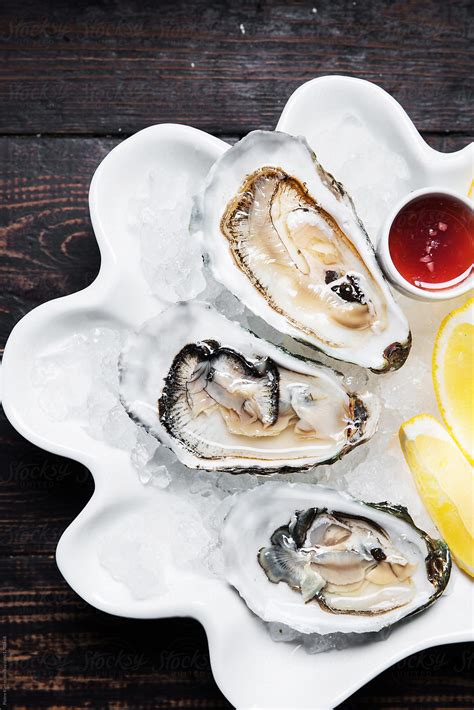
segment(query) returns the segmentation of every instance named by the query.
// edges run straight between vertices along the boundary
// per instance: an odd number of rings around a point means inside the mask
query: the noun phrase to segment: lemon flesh
[[[448,315],[441,325],[436,340],[433,355],[433,381],[439,408],[446,426],[456,442],[472,464],[474,460],[474,298],[471,298],[465,305]]]
[[[474,477],[472,467],[449,435],[435,418],[425,413],[409,420],[402,425],[399,433],[402,450],[415,480],[420,495],[431,517],[449,546],[457,564],[470,575],[474,577]]]

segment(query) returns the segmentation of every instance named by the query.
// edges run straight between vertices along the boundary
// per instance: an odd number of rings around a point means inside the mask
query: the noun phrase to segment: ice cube
[[[353,200],[358,214],[371,238],[376,241],[383,222],[395,203],[410,191],[410,169],[404,157],[389,146],[384,140],[383,136],[374,132],[373,128],[366,125],[360,116],[354,113],[346,113],[337,120],[329,120],[312,140],[319,162],[341,182]]]
[[[126,413],[121,403],[116,403],[110,410],[107,415],[103,424],[103,437],[106,442],[117,448],[123,449],[130,451],[134,445],[136,440],[136,426]]]
[[[141,264],[144,275],[152,294],[166,302],[175,302],[192,299],[204,290],[206,283],[202,270],[203,266],[201,250],[198,241],[189,233],[189,226],[192,204],[189,181],[185,173],[165,173],[161,170],[154,170],[148,176],[145,189],[140,188],[139,192],[131,202],[129,207],[134,216],[130,221],[131,230],[138,231],[141,251]]]
[[[100,562],[113,578],[127,586],[134,597],[138,599],[145,599],[165,593],[169,587],[165,576],[164,567],[167,557],[166,547],[149,533],[147,521],[140,515],[129,515],[126,519],[117,521],[110,532],[103,537],[99,548],[98,557]]]

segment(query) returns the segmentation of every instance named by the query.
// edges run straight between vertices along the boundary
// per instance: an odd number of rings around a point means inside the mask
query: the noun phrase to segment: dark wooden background
[[[2,347],[14,323],[37,304],[87,286],[97,274],[100,259],[88,216],[87,191],[91,175],[102,158],[123,138],[150,124],[167,121],[187,123],[232,140],[257,127],[273,128],[290,93],[303,82],[317,75],[341,73],[373,80],[389,91],[403,104],[428,142],[439,150],[452,151],[472,140],[473,56],[472,18],[468,16],[470,1],[349,1],[222,2],[203,0],[160,2],[125,0],[99,0],[93,3],[2,0],[0,15],[0,107],[1,187],[0,338]],[[89,607],[66,586],[55,566],[54,551],[61,533],[84,506],[93,491],[89,472],[76,463],[50,455],[22,440],[3,417],[0,423],[0,544],[2,632],[7,660],[6,705],[18,708],[230,708],[211,677],[205,634],[198,623],[188,620],[142,622],[112,618]],[[363,708],[472,708],[474,704],[474,653],[467,643],[433,649],[408,658],[378,677],[341,706],[345,710]]]

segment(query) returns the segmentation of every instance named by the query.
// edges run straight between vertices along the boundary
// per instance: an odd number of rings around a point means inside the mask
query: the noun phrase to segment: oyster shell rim
[[[350,362],[378,374],[382,374],[399,369],[405,362],[411,349],[412,339],[409,325],[401,309],[394,300],[388,283],[379,266],[373,244],[355,209],[354,202],[341,183],[320,164],[315,153],[304,136],[295,136],[278,129],[272,131],[257,129],[248,133],[218,158],[210,169],[201,189],[194,197],[190,221],[190,232],[200,240],[204,253],[209,259],[214,277],[236,296],[256,315],[280,332],[309,347],[342,362]],[[290,140],[308,153],[320,179],[325,182],[332,195],[348,209],[363,237],[363,245],[368,251],[371,263],[366,265],[371,274],[375,279],[389,307],[389,315],[396,315],[398,319],[406,328],[405,340],[396,339],[385,345],[380,355],[380,365],[361,364],[355,355],[348,357],[340,355],[337,348],[325,347],[323,343],[309,337],[305,339],[304,334],[293,325],[284,315],[273,308],[253,284],[250,289],[246,289],[246,282],[250,281],[229,253],[230,259],[225,258],[228,273],[221,277],[217,264],[220,247],[213,244],[217,239],[209,234],[214,231],[212,226],[204,226],[205,218],[205,201],[208,190],[216,188],[214,183],[221,165],[228,166],[230,152],[261,136],[280,136]],[[253,292],[258,293],[257,304],[254,308],[251,304]],[[222,208],[223,212],[217,221],[221,222],[222,216],[227,209],[227,202]],[[244,181],[249,172],[242,174],[240,183]],[[304,180],[297,176],[298,181],[306,185]],[[272,164],[269,159],[267,167]],[[229,285],[233,280],[234,286]]]
[[[271,476],[278,473],[287,474],[308,470],[321,465],[329,465],[339,460],[353,449],[370,440],[377,429],[381,404],[379,398],[371,392],[353,392],[343,385],[342,380],[344,376],[338,371],[328,366],[300,355],[295,355],[286,349],[258,336],[235,321],[229,319],[208,303],[196,300],[188,302],[182,302],[169,306],[157,316],[146,321],[139,330],[134,332],[124,347],[119,358],[119,399],[127,414],[134,422],[172,451],[181,463],[191,470],[225,471],[235,475],[247,473],[254,475]],[[260,459],[253,465],[224,464],[225,459],[201,458],[189,450],[177,439],[171,436],[165,430],[160,437],[154,430],[154,426],[162,427],[157,413],[155,425],[150,425],[145,422],[131,409],[122,389],[125,370],[124,364],[129,351],[132,340],[144,332],[147,327],[162,320],[164,315],[172,318],[178,309],[199,311],[219,320],[232,328],[242,332],[245,338],[273,351],[276,355],[286,360],[299,362],[304,370],[320,370],[327,375],[338,380],[339,384],[353,401],[361,401],[365,406],[367,417],[363,435],[346,442],[335,454],[326,459],[317,462],[313,459],[290,460],[284,459]],[[234,456],[228,461],[236,461],[238,457]],[[252,458],[239,460],[251,462]],[[278,367],[283,364],[275,360]]]
[[[365,633],[369,631],[377,631],[402,622],[429,608],[441,597],[450,580],[452,568],[452,557],[448,545],[440,538],[434,538],[415,524],[406,507],[388,502],[368,503],[355,498],[347,493],[327,486],[303,482],[265,481],[260,486],[235,495],[230,509],[227,513],[221,533],[221,543],[223,547],[226,567],[225,579],[237,592],[252,614],[266,623],[274,623],[286,625],[303,634],[317,633],[323,635],[337,631],[343,633]],[[303,626],[299,619],[293,626],[286,618],[277,618],[268,611],[263,615],[256,610],[256,602],[248,599],[246,591],[239,588],[237,567],[228,563],[228,548],[233,546],[228,539],[229,527],[236,524],[233,518],[240,501],[247,496],[246,511],[248,515],[251,503],[249,499],[254,496],[262,496],[266,486],[277,493],[269,493],[278,497],[283,489],[307,495],[306,502],[297,507],[315,507],[312,496],[329,496],[336,497],[341,505],[369,508],[400,521],[414,532],[427,550],[423,557],[427,581],[433,588],[432,593],[417,606],[403,614],[403,606],[379,615],[336,614],[328,613],[328,617],[342,619],[362,619],[361,628],[341,628],[336,624],[328,629],[326,624],[314,625],[310,628]],[[257,543],[253,558],[254,562],[266,582],[270,581],[257,560],[261,545]],[[288,508],[285,518],[289,519],[297,508]],[[237,530],[246,529],[241,520]],[[265,546],[272,533],[267,530]],[[441,559],[443,564],[440,571],[437,565]],[[253,583],[259,584],[258,578],[253,577]],[[278,602],[270,608],[274,613]],[[285,522],[275,526],[275,531]],[[247,580],[242,586],[249,585]],[[285,502],[292,496],[285,498]],[[367,519],[373,521],[366,514]],[[290,585],[284,584],[288,589]],[[302,607],[307,606],[302,602]]]

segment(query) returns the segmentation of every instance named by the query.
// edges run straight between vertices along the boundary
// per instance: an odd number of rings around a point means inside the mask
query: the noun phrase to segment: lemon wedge
[[[472,465],[474,457],[474,298],[470,298],[463,306],[449,314],[442,322],[437,335],[433,353],[432,370],[434,387],[440,411],[447,428]]]
[[[474,577],[474,477],[472,467],[447,432],[435,418],[427,414],[421,414],[402,424],[399,433],[402,450],[413,475],[421,497],[431,517],[449,546],[457,564],[470,575]]]

